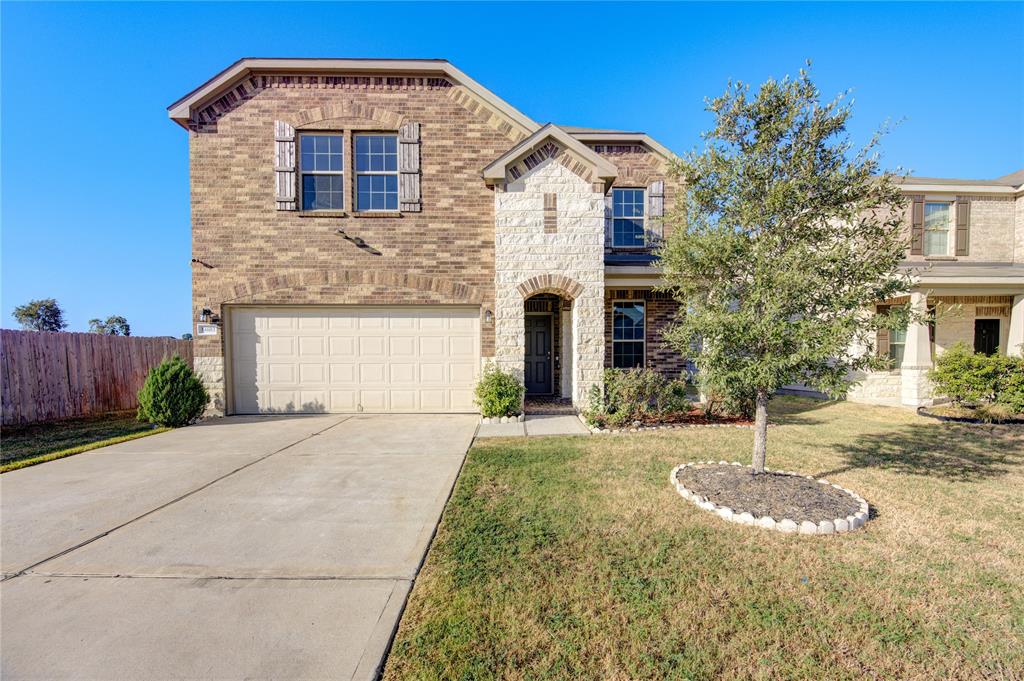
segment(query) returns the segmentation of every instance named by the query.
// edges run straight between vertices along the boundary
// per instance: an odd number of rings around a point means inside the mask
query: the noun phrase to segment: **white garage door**
[[[241,308],[232,312],[230,325],[233,398],[233,413],[349,412],[474,412],[472,399],[479,366],[479,310],[471,308],[397,307],[379,308]]]

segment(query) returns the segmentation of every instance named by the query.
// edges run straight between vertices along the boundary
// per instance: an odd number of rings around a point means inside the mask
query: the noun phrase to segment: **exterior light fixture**
[[[490,325],[493,323],[493,312],[489,309],[484,310],[484,320],[485,324]]]
[[[208,323],[211,321],[212,313],[209,308],[203,308],[199,316],[199,321],[203,323]]]

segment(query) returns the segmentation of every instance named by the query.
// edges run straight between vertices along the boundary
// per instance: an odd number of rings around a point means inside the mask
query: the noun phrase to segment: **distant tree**
[[[16,307],[12,315],[25,330],[59,332],[66,328],[67,324],[64,320],[63,311],[54,298],[33,300],[28,303]]]
[[[909,277],[899,269],[907,245],[902,231],[903,199],[893,176],[881,170],[876,151],[879,133],[860,151],[854,150],[845,129],[852,107],[840,97],[827,102],[803,69],[798,78],[766,81],[753,96],[743,83],[731,84],[723,95],[707,102],[717,121],[705,136],[706,148],[676,163],[675,171],[687,184],[685,204],[676,211],[674,228],[660,254],[667,287],[686,312],[666,336],[673,348],[694,359],[705,387],[737,404],[751,405],[755,420],[752,472],[763,473],[767,446],[767,405],[777,390],[787,384],[804,383],[837,397],[849,390],[851,372],[880,364],[872,349],[876,328],[898,323],[895,317],[883,320],[871,313],[874,302],[901,295],[910,288]]]
[[[112,335],[131,336],[130,325],[123,316],[114,315],[108,317],[106,320],[94,319],[89,320],[89,332],[105,335]]]
[[[181,337],[182,340],[189,340],[189,341],[193,340],[193,334],[191,333],[183,333]]]

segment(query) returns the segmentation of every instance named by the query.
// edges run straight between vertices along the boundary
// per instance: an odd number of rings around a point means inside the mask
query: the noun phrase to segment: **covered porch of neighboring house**
[[[860,382],[849,394],[850,400],[878,404],[914,407],[930,404],[935,401],[926,373],[934,367],[935,359],[959,341],[981,353],[1020,356],[1024,347],[1024,286],[1006,287],[961,284],[957,286],[935,281],[932,287],[915,289],[910,295],[879,303],[877,309],[882,313],[893,306],[909,304],[915,312],[932,312],[932,321],[911,324],[904,330],[880,330],[877,335],[875,351],[881,356],[889,359],[892,368],[887,371],[866,372],[856,377]]]

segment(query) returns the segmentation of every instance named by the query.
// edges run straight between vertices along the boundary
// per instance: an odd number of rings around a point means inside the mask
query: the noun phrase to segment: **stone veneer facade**
[[[575,404],[582,405],[592,384],[600,384],[604,362],[604,192],[553,158],[548,158],[517,179],[495,189],[494,201],[495,333],[495,358],[499,366],[523,378],[525,334],[524,329],[524,301],[535,293],[553,293],[572,301],[571,310],[561,313],[571,319],[571,323],[562,325],[563,347],[572,351],[561,366],[571,377],[571,395]],[[546,232],[544,223],[545,194],[557,195],[555,232]]]

